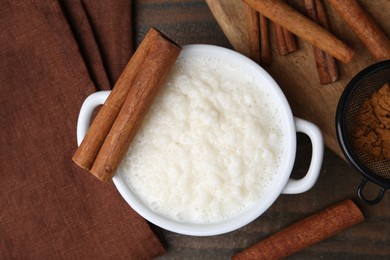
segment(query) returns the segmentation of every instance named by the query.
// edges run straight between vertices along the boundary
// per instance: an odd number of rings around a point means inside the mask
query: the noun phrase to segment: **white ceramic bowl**
[[[318,177],[322,163],[323,155],[323,140],[320,130],[313,124],[305,120],[293,117],[290,107],[283,93],[278,85],[268,73],[257,64],[248,58],[234,51],[225,48],[209,45],[186,45],[183,49],[180,55],[189,56],[210,56],[225,59],[237,65],[255,76],[255,80],[271,89],[278,103],[277,105],[282,112],[284,139],[283,143],[285,152],[280,169],[274,177],[272,182],[264,196],[251,207],[232,218],[217,223],[199,224],[178,222],[158,214],[145,205],[130,189],[120,175],[116,174],[113,178],[113,182],[124,199],[133,209],[150,222],[158,226],[171,231],[183,234],[199,236],[205,236],[221,234],[235,230],[249,223],[261,215],[273,204],[280,194],[295,194],[304,192],[310,189],[315,183]],[[291,179],[290,176],[294,164],[296,152],[296,132],[302,132],[309,136],[313,146],[310,166],[307,173],[303,178],[299,180]],[[85,135],[89,125],[93,110],[99,105],[103,104],[111,91],[100,91],[89,96],[85,101],[80,111],[78,122],[77,133],[78,144],[80,144]]]

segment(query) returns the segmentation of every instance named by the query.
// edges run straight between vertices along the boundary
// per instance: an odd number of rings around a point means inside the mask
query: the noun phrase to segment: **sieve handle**
[[[302,193],[308,190],[313,187],[318,178],[321,168],[323,159],[324,147],[323,138],[320,130],[317,126],[310,122],[296,117],[294,118],[296,129],[296,131],[306,134],[310,138],[312,146],[312,155],[310,165],[308,170],[306,174],[303,178],[299,179],[294,179],[290,178],[287,183],[282,193],[285,194],[295,194]]]
[[[370,200],[366,198],[363,194],[363,191],[366,185],[367,181],[367,179],[365,178],[363,178],[358,188],[357,193],[360,199],[366,203],[370,205],[374,205],[380,202],[381,201],[386,190],[383,186],[379,192],[379,193],[375,199]]]

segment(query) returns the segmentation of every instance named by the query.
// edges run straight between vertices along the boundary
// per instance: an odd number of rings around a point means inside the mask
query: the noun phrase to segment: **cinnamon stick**
[[[271,62],[271,52],[269,40],[268,20],[267,18],[259,13],[260,33],[260,64],[265,65],[269,65]]]
[[[109,181],[116,170],[113,170],[108,174],[100,170],[101,162],[95,160],[109,159],[112,169],[116,169],[120,157],[118,153],[107,155],[107,147],[112,140],[106,140],[108,136],[113,130],[114,122],[123,120],[123,115],[119,117],[120,112],[124,105],[126,100],[136,98],[134,92],[139,92],[147,95],[149,90],[151,93],[150,97],[146,97],[144,101],[139,101],[137,109],[143,108],[142,112],[146,113],[148,107],[155,94],[154,89],[159,84],[153,84],[156,82],[150,82],[151,85],[146,84],[145,89],[140,88],[145,85],[145,78],[151,78],[163,80],[167,71],[162,72],[152,64],[159,63],[167,67],[165,69],[169,71],[172,62],[174,63],[180,51],[180,47],[175,44],[160,32],[153,28],[148,31],[148,32],[138,48],[123,71],[105,103],[101,108],[92,123],[85,137],[73,157],[73,161],[81,167],[92,172],[100,180]],[[126,150],[127,143],[117,143],[113,142],[113,147],[116,152]],[[136,114],[136,118],[141,121],[143,114]],[[106,144],[105,149],[101,151],[105,142]],[[141,87],[140,82],[144,82]],[[137,126],[141,122],[136,122]],[[137,131],[135,127],[132,131]],[[138,109],[135,113],[139,113]],[[97,158],[100,154],[100,159]],[[112,157],[119,156],[113,159]]]
[[[136,65],[139,67],[138,72],[128,93],[121,109],[102,145],[90,171],[94,175],[102,181],[109,181],[113,176],[142,123],[144,118],[168,76],[181,50],[179,46],[162,35],[158,35],[149,45],[148,51],[145,55],[141,63]]]
[[[379,61],[384,60],[390,59],[390,39],[386,35],[374,21],[367,13],[358,3],[356,0],[345,0],[341,1],[337,0],[329,0],[330,4],[345,21],[356,34],[360,39],[374,58]]]
[[[323,240],[350,227],[363,221],[364,217],[361,211],[352,200],[349,199],[336,204],[317,213],[302,220],[297,222],[264,240],[237,254],[232,258],[235,260],[246,259],[279,259],[286,257]]]
[[[288,51],[287,45],[285,39],[283,28],[279,24],[273,23],[272,22],[273,27],[275,40],[279,55],[285,55],[289,54],[289,49]]]
[[[328,84],[334,82],[338,79],[338,72],[336,62],[334,58],[330,55],[316,47],[312,46],[313,51],[317,69],[318,76],[321,84]],[[329,24],[326,15],[325,10],[322,4],[321,0],[305,0],[305,8],[309,17],[315,22],[319,23],[320,25],[329,30]]]
[[[286,55],[295,51],[298,49],[296,40],[293,34],[290,32],[285,28],[275,23],[274,22],[274,27],[273,25],[275,38],[277,48],[280,55]]]
[[[137,74],[141,67],[140,64],[142,64],[150,48],[157,39],[163,37],[161,33],[152,28],[148,32],[138,48],[124,69],[104,105],[103,105],[94,119],[87,133],[79,147],[72,158],[75,163],[83,169],[90,170],[101,147],[117,116],[134,81]]]
[[[290,53],[295,52],[298,48],[296,40],[293,34],[281,26],[275,23],[273,23],[274,33],[276,43],[278,51],[280,55],[286,55]]]
[[[260,38],[259,25],[259,15],[257,11],[252,8],[248,5],[245,4],[245,13],[247,29],[249,45],[249,50],[250,58],[254,61],[258,63],[260,63]]]
[[[293,34],[285,28],[283,26],[283,33],[287,48],[289,52],[290,53],[294,52],[299,49],[298,48],[297,42]]]
[[[280,0],[243,0],[253,8],[274,22],[284,27],[289,31],[313,45],[328,53],[337,59],[347,64],[353,57],[354,51],[324,28],[309,19],[292,8],[292,7]]]

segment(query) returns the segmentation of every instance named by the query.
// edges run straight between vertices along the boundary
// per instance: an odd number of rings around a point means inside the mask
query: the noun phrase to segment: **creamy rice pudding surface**
[[[178,221],[197,223],[212,223],[233,217],[254,204],[263,194],[267,186],[278,170],[283,152],[283,137],[280,114],[273,99],[264,87],[257,85],[252,76],[237,67],[217,58],[205,57],[194,57],[190,58],[179,58],[163,90],[156,100],[128,151],[118,170],[134,193],[155,212]]]

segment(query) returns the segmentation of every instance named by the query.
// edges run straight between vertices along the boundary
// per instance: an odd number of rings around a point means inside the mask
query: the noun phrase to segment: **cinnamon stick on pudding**
[[[140,127],[143,120],[151,105],[169,74],[181,50],[179,46],[161,35],[150,43],[150,47],[144,58],[142,64],[138,64],[140,67],[123,105],[95,160],[90,172],[103,181],[109,181],[113,176],[122,159]]]
[[[338,79],[338,72],[337,68],[336,61],[332,56],[325,52],[314,46],[313,47],[313,51],[317,69],[318,76],[321,84],[328,84],[334,82]],[[305,0],[305,6],[308,16],[315,22],[319,24],[328,30],[329,30],[329,24],[327,18],[326,13],[321,0]]]
[[[280,0],[243,0],[253,8],[274,22],[285,28],[297,36],[307,41],[311,44],[330,54],[331,55],[344,63],[348,63],[353,57],[354,51],[324,28],[309,19],[292,8],[292,7]]]
[[[75,162],[84,168],[89,169],[92,174],[102,181],[109,181],[113,176],[119,164],[128,148],[158,92],[169,73],[181,51],[180,47],[161,33],[154,29],[151,29],[127,65],[106,102],[96,117],[86,135],[87,141],[79,147],[73,158]]]
[[[154,29],[150,29],[134,54],[124,69],[104,105],[100,109],[82,142],[76,151],[72,159],[77,165],[86,170],[90,170],[95,159],[101,147],[119,112],[141,66],[138,65],[142,64],[153,42],[159,37],[161,37],[161,33]]]
[[[297,222],[264,240],[252,246],[240,253],[236,254],[233,258],[234,260],[265,259],[280,259],[286,257],[325,239],[352,226],[361,222],[364,220],[364,216],[360,210],[352,200],[348,199],[319,212],[302,220]]]
[[[386,35],[374,21],[367,13],[358,3],[356,0],[329,0],[330,4],[356,34],[360,39],[374,58],[379,61],[384,60],[390,59],[390,39]]]

